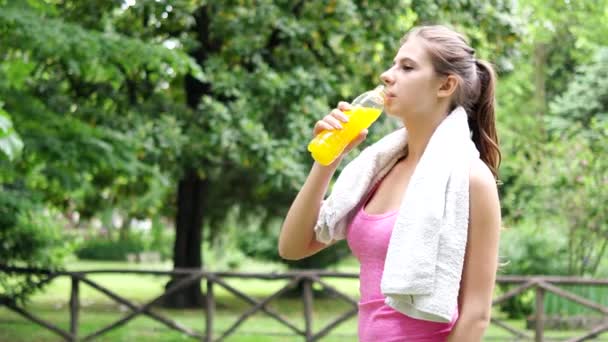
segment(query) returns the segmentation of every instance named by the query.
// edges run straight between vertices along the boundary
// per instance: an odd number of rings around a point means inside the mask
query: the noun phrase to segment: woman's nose
[[[393,80],[390,74],[390,69],[385,71],[380,75],[380,77],[381,81],[387,86],[392,84],[393,82]]]

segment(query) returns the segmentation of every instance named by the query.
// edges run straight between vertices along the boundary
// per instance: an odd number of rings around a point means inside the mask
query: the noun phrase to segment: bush
[[[55,211],[37,204],[29,199],[29,194],[25,191],[2,188],[0,192],[0,263],[7,266],[28,267],[56,270],[60,269],[64,258],[72,252],[73,244],[62,232],[61,215]],[[20,275],[0,272],[0,296],[7,296],[18,301],[22,301],[41,287],[36,284],[45,276],[29,275]]]
[[[96,235],[84,240],[75,252],[76,256],[81,259],[122,261],[127,260],[127,255],[131,253],[140,253],[146,251],[146,245],[141,233],[130,232],[122,239],[109,236],[104,236]]]
[[[152,227],[150,233],[151,234],[150,238],[149,251],[157,252],[161,255],[161,260],[168,260],[172,258],[173,254],[174,233],[174,229],[166,229],[166,227],[159,217],[152,218]]]
[[[164,223],[158,218],[152,218],[152,225],[150,230],[139,230],[131,229],[122,233],[117,229],[103,230],[90,230],[81,240],[75,252],[76,256],[81,259],[121,261],[127,260],[127,255],[145,252],[157,252],[160,256],[161,260],[166,260],[172,257],[173,240],[174,234],[172,230],[166,229]]]
[[[504,230],[501,235],[500,255],[503,263],[499,270],[499,274],[514,275],[565,275],[567,271],[566,259],[562,256],[567,255],[567,239],[557,226],[546,220],[542,222],[536,222],[532,219],[528,219]],[[504,302],[501,306],[501,310],[507,313],[510,318],[520,318],[528,316],[533,312],[534,304],[534,293],[529,291]],[[505,284],[499,287],[504,291],[509,290]]]
[[[246,256],[259,259],[259,260],[280,261],[286,264],[289,268],[298,269],[325,269],[330,266],[334,265],[344,258],[350,255],[350,251],[346,243],[338,243],[314,255],[298,261],[289,261],[281,259],[278,253],[278,238],[282,221],[281,219],[275,219],[262,229],[251,225],[244,229],[241,229],[236,237],[238,243],[238,247]]]

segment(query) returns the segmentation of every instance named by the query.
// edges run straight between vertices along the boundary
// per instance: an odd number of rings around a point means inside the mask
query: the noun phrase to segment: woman
[[[361,263],[361,299],[359,307],[359,341],[481,341],[490,320],[492,296],[497,266],[500,223],[500,208],[496,180],[500,157],[495,125],[494,102],[495,75],[489,63],[474,58],[474,51],[461,35],[443,26],[425,26],[412,29],[403,39],[392,66],[380,76],[385,86],[385,112],[401,120],[408,131],[407,154],[395,164],[379,183],[365,197],[347,230],[346,240]],[[405,189],[434,131],[456,106],[461,106],[466,110],[471,137],[480,155],[471,163],[469,179],[468,233],[458,296],[458,308],[451,322],[441,323],[412,318],[386,305],[380,287],[383,263],[395,218],[403,198]],[[296,260],[310,256],[331,245],[317,242],[313,230],[329,183],[343,156],[365,139],[366,130],[347,147],[342,155],[329,166],[314,164],[306,181],[293,203],[282,226],[279,242],[279,252],[282,258]],[[313,136],[324,130],[341,129],[341,122],[348,121],[343,111],[349,109],[349,103],[340,102],[337,108],[314,125]],[[364,234],[373,229],[374,235]]]

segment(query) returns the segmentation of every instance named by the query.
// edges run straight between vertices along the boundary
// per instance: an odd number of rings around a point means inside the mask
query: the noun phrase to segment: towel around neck
[[[411,317],[440,322],[450,322],[456,308],[468,231],[469,207],[469,172],[472,161],[479,157],[479,153],[471,140],[466,111],[461,107],[456,107],[440,124],[433,133],[416,167],[404,194],[396,223],[391,236],[381,283],[381,289],[388,305]],[[332,188],[330,196],[323,202],[315,229],[317,240],[324,243],[344,238],[347,225],[355,214],[355,210],[372,186],[389,172],[396,162],[405,155],[407,143],[407,130],[403,128],[389,134],[365,149],[343,169]]]

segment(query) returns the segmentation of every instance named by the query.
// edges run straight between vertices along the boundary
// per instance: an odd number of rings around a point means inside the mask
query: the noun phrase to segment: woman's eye
[[[412,67],[405,65],[404,66],[403,64],[402,69],[408,71],[413,69]]]

